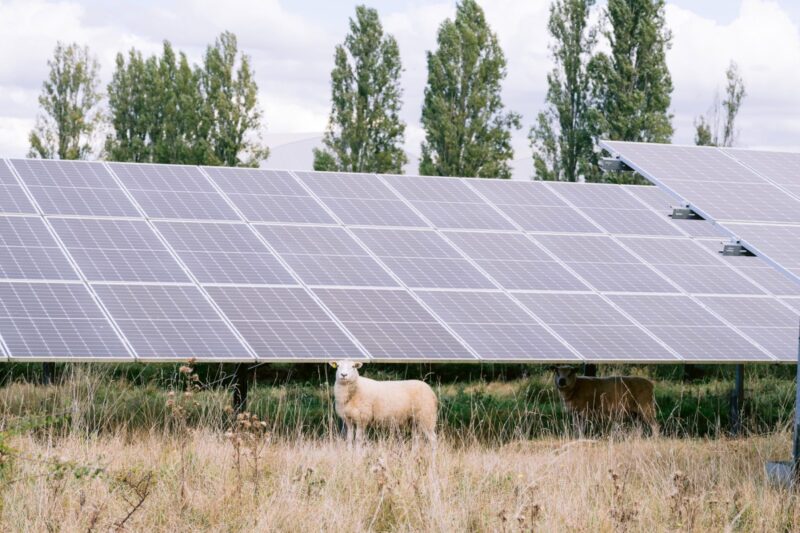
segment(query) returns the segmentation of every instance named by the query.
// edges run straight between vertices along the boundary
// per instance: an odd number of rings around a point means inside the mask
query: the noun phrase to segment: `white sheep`
[[[347,360],[328,363],[337,370],[334,390],[335,408],[338,415],[346,424],[346,441],[350,447],[354,441],[360,446],[363,441],[364,429],[373,424],[395,429],[406,424],[412,424],[415,440],[420,430],[434,447],[436,442],[437,397],[429,385],[420,380],[390,381],[378,381],[359,376],[358,370],[363,363]]]

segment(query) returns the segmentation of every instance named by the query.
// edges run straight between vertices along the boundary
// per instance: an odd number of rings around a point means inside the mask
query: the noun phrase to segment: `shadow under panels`
[[[426,223],[375,175],[367,174],[359,174],[316,172],[295,172],[299,179],[304,182],[313,193],[346,225],[390,226],[405,227],[429,227]]]
[[[36,210],[17,181],[10,168],[4,160],[0,160],[0,213],[36,213]]]

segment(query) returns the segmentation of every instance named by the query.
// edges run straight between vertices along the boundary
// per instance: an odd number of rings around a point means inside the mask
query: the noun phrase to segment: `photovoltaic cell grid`
[[[597,361],[650,361],[661,362],[678,360],[676,356],[631,321],[600,296],[596,294],[564,294],[525,293],[514,295],[519,300],[567,342],[581,353],[585,359]]]
[[[350,339],[306,292],[300,288],[246,287],[209,287],[208,292],[260,358],[288,360],[326,360],[348,358],[357,359],[365,357]]]
[[[406,286],[413,288],[494,288],[493,284],[479,271],[466,260],[443,238],[436,232],[429,230],[364,229],[355,229],[354,234],[399,277]]]
[[[671,235],[679,224],[655,213],[659,201],[665,216],[670,208],[648,192],[640,203],[633,187],[589,186],[599,192],[584,195],[584,185],[523,183],[500,181],[302,173],[254,170],[114,164],[115,172],[150,218],[182,218],[199,222],[158,221],[154,223],[176,254],[209,292],[232,291],[228,296],[214,295],[218,306],[260,301],[259,313],[315,309],[316,302],[299,287],[230,287],[211,284],[295,284],[294,279],[246,225],[199,221],[239,219],[226,201],[235,205],[307,285],[357,286],[375,303],[398,305],[383,292],[411,296],[403,291],[374,291],[363,286],[396,287],[396,283],[342,227],[276,226],[287,222],[336,224],[319,202],[323,202],[345,225],[378,227],[350,230],[408,286],[448,290],[417,291],[446,314],[447,306],[465,306],[470,299],[493,307],[479,295],[490,294],[519,308],[506,294],[449,290],[496,287],[460,256],[464,253],[506,290],[586,291],[587,287],[516,227],[541,232]],[[185,273],[144,221],[50,217],[50,222],[98,293],[140,358],[147,360],[184,359],[188,357],[252,360],[250,352],[238,341],[237,332],[262,359],[319,360],[335,353],[360,354],[346,333],[319,307],[320,320],[306,316],[301,321],[264,319],[250,306],[251,320],[235,320],[235,333],[201,294],[189,286],[103,285],[107,281],[168,283],[174,272]],[[523,311],[527,321],[486,322],[486,312],[444,323],[484,358],[515,360],[525,332],[540,342],[528,358],[537,359],[547,350],[562,350],[554,360],[577,357],[549,332],[553,331],[588,360],[632,360],[630,355],[648,351],[647,361],[676,358],[634,324],[565,324],[545,321],[547,329]],[[331,302],[349,321],[337,316],[350,334],[375,343],[383,338],[397,349],[414,340],[411,331],[423,330],[423,349],[411,350],[404,359],[427,359],[432,347],[439,347],[438,359],[475,357],[413,299],[405,303],[421,315],[396,317],[388,324],[375,318],[387,314],[382,306],[369,318],[352,319],[348,312],[368,306],[363,299],[353,304],[353,290],[316,288],[344,300],[344,306]],[[129,211],[103,208],[86,215],[140,217],[139,213],[103,165],[63,162],[68,169],[40,168],[22,179],[33,193],[35,187],[120,192]],[[547,249],[577,271],[612,267],[610,277],[637,277],[646,265],[604,243],[599,247],[579,238],[559,247],[552,241]],[[438,209],[445,211],[436,227],[462,231],[435,232],[376,228],[387,225],[418,226],[426,225],[405,202],[419,210]],[[119,305],[131,298],[148,312],[168,310],[170,315],[154,320],[126,316]],[[617,230],[604,226],[601,219],[613,212],[624,214],[637,233],[623,225]],[[761,262],[756,266],[735,265],[763,285],[769,271]],[[557,302],[588,295],[515,293],[515,299],[555,297]],[[21,249],[48,249],[39,217],[6,217],[39,220],[42,232]],[[163,256],[164,268],[154,259],[140,272],[136,255]],[[772,327],[782,337],[764,348],[786,346],[786,328]],[[520,214],[528,212],[553,226],[535,226]],[[190,311],[202,301],[212,315],[197,317]],[[220,341],[232,338],[234,348],[219,353]],[[101,311],[96,323],[114,332]],[[679,267],[698,266],[682,260],[663,264]],[[598,291],[615,285],[592,282],[579,272]],[[363,211],[362,219],[341,216],[351,211]],[[402,200],[380,180],[384,179],[406,199]],[[461,251],[456,251],[439,235],[446,235]],[[536,234],[538,240],[565,236]],[[296,352],[294,359],[286,355],[287,345]],[[0,172],[0,181],[16,181]],[[330,351],[315,357],[323,345]],[[760,293],[749,289],[731,294]],[[475,228],[500,231],[463,231]],[[768,289],[773,294],[795,294]],[[374,353],[380,359],[394,357]]]
[[[42,219],[38,217],[0,217],[0,279],[78,280],[79,278],[61,248],[48,230]]]
[[[460,179],[384,175],[383,178],[436,227],[442,229],[483,229],[514,230],[514,226],[504,218],[466,185],[465,181]]]
[[[183,262],[200,283],[261,284],[296,285],[294,278],[251,230],[247,225],[240,224],[201,222],[164,222],[156,222],[156,227]]]
[[[303,187],[289,172],[272,170],[216,167],[201,167],[250,222],[303,223],[334,224],[334,220],[325,210]]]
[[[12,159],[11,163],[45,215],[121,216],[137,217],[139,213],[112,176],[101,163],[94,162],[16,159]]]
[[[74,283],[42,283],[0,282],[0,333],[13,359],[46,360],[134,360],[91,296],[85,285]]]
[[[0,213],[35,213],[36,211],[25,194],[23,189],[18,183],[6,161],[0,160]]]
[[[189,279],[178,263],[145,221],[135,220],[51,218],[50,223],[86,278],[90,281],[167,282],[178,282],[189,283]]]
[[[374,175],[362,174],[306,172],[296,172],[297,176],[312,190],[345,225],[357,225],[412,227],[427,227],[426,223],[385,185]]]
[[[407,292],[400,290],[359,289],[313,289],[323,302],[374,358],[390,360],[475,360],[474,356],[423,307]]]
[[[140,205],[147,216],[153,218],[224,220],[240,220],[235,212],[202,173],[198,167],[177,165],[108,163],[110,167]]]
[[[485,360],[511,360],[553,361],[580,360],[577,356],[506,295],[502,293],[488,292],[464,292],[446,291],[424,292],[416,292],[434,312],[441,318]]]

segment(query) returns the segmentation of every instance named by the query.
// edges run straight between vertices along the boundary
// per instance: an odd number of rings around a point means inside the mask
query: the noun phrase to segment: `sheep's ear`
[[[557,366],[555,365],[550,365],[547,369],[554,372],[557,371]]]
[[[354,368],[358,369],[362,367],[363,365],[363,363],[358,361],[353,363]]]
[[[337,362],[333,361],[329,361],[328,365],[329,364],[333,369],[337,368]]]

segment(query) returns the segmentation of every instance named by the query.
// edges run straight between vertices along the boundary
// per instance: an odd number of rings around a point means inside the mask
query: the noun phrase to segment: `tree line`
[[[145,57],[136,49],[118,55],[112,79],[106,90],[107,109],[100,112],[99,66],[86,47],[58,44],[39,99],[41,111],[30,137],[30,156],[69,159],[90,158],[97,134],[105,134],[100,157],[117,161],[243,166],[257,166],[269,153],[260,136],[263,118],[249,56],[239,52],[235,35],[225,31],[207,48],[200,64],[193,65],[166,40],[161,54]],[[599,173],[595,143],[599,139],[669,143],[674,132],[670,108],[673,85],[665,57],[673,38],[665,22],[665,0],[608,0],[605,6],[595,6],[595,0],[552,0],[548,24],[554,68],[548,73],[545,104],[529,131],[535,179],[573,181],[619,181],[631,178]],[[425,133],[418,172],[423,175],[507,178],[511,176],[512,132],[522,127],[520,114],[505,109],[501,88],[508,71],[504,53],[477,0],[460,0],[454,18],[444,20],[438,28],[435,50],[427,52],[427,78],[420,120]],[[403,90],[400,81],[403,68],[396,39],[384,31],[376,8],[357,6],[344,41],[335,48],[331,81],[331,109],[321,148],[314,150],[314,169],[332,171],[402,173],[408,158],[404,150],[406,125],[401,118]],[[716,97],[710,111],[695,120],[695,144],[731,146],[736,138],[735,120],[746,93],[736,63],[730,63],[724,100]]]

